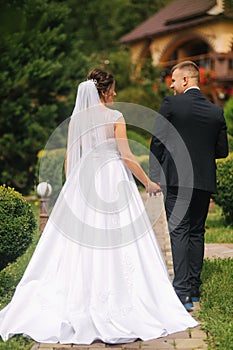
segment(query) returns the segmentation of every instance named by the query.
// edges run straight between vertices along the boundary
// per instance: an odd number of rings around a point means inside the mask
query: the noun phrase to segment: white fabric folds
[[[56,343],[92,344],[96,339],[110,344],[131,342],[136,339],[149,340],[193,327],[198,324],[185,309],[174,292],[160,250],[133,177],[121,159],[114,136],[114,125],[122,113],[107,108],[100,104],[98,98],[87,104],[88,108],[82,111],[80,105],[73,114],[70,122],[68,146],[68,176],[32,258],[19,284],[11,301],[0,313],[0,335],[5,341],[15,334],[24,334],[39,342]],[[95,86],[93,81],[84,83],[87,92]]]

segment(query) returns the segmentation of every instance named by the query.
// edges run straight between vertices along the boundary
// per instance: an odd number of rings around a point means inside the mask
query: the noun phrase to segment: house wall
[[[233,22],[223,21],[218,21],[217,23],[213,23],[207,26],[205,25],[200,26],[195,29],[196,32],[207,38],[211,45],[214,49],[215,52],[220,53],[226,53],[230,52],[232,47],[233,41]]]
[[[233,41],[233,22],[222,20],[207,25],[205,24],[185,30],[167,34],[152,39],[150,45],[148,45],[148,41],[144,40],[131,44],[130,47],[132,58],[132,62],[135,64],[139,64],[141,58],[145,57],[148,53],[151,55],[154,65],[158,65],[163,62],[169,60],[175,49],[178,49],[178,58],[186,57],[186,53],[184,48],[182,48],[182,44],[193,38],[197,37],[205,42],[209,47],[209,52],[222,53],[228,53],[232,51]]]
[[[192,28],[185,31],[179,31],[165,36],[161,38],[155,38],[150,46],[154,64],[157,65],[162,61],[164,61],[169,58],[173,50],[180,46],[181,46],[178,52],[178,58],[185,57],[185,52],[182,47],[182,43],[192,38],[198,37],[209,45],[209,50],[218,53],[226,53],[230,52],[232,47],[233,41],[233,23],[226,22],[222,22],[214,23],[210,25],[204,25]]]

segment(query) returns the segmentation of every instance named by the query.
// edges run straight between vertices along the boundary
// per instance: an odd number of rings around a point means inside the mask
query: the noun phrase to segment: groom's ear
[[[183,86],[187,86],[188,82],[188,77],[184,76],[183,79]]]

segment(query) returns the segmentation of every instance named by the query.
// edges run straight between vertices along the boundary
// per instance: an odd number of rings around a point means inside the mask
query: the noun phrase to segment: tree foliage
[[[115,76],[117,83],[117,89],[121,90],[133,84],[131,80],[131,67],[129,54],[126,49],[119,46],[119,38],[149,17],[166,4],[170,0],[144,0],[140,2],[133,0],[111,0],[111,7],[108,0],[97,1],[71,0],[12,0],[6,1],[0,0],[0,21],[1,25],[0,88],[0,182],[12,186],[24,193],[28,192],[33,186],[37,154],[44,146],[49,136],[56,126],[62,121],[69,116],[72,110],[78,83],[85,78],[89,69],[100,67],[111,71]],[[151,100],[155,97],[152,93]]]
[[[78,43],[72,44],[66,31],[65,24],[70,13],[69,9],[62,1],[58,5],[55,1],[37,0],[26,0],[22,1],[13,1],[1,6],[2,13],[6,14],[10,23],[11,16],[19,18],[20,23],[15,26],[13,22],[9,27],[6,23],[3,29],[4,35],[0,43],[1,47],[0,66],[1,73],[0,78],[0,130],[1,134],[0,143],[0,182],[12,185],[16,188],[24,191],[29,189],[33,182],[34,168],[38,151],[43,147],[51,131],[68,114],[70,107],[68,97],[71,89],[74,90],[75,83],[86,71],[87,60],[78,49]]]
[[[154,0],[156,1],[146,0],[141,1],[133,0],[112,0],[110,5],[109,0],[92,0],[88,1],[84,0],[68,0],[67,2],[71,9],[71,18],[69,26],[70,30],[76,33],[85,43],[84,48],[86,52],[90,53],[103,51],[106,52],[111,52],[114,48],[118,50],[120,37],[129,32],[142,22],[153,15],[166,4],[172,0]]]

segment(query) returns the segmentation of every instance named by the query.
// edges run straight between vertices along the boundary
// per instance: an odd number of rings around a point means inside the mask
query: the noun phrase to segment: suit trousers
[[[178,296],[182,299],[187,296],[191,295],[192,290],[199,289],[201,283],[201,273],[203,264],[204,252],[204,244],[205,222],[207,217],[211,193],[207,191],[197,189],[174,187],[167,187],[165,197],[165,207],[167,216],[171,245],[173,262],[174,274],[173,286]]]

